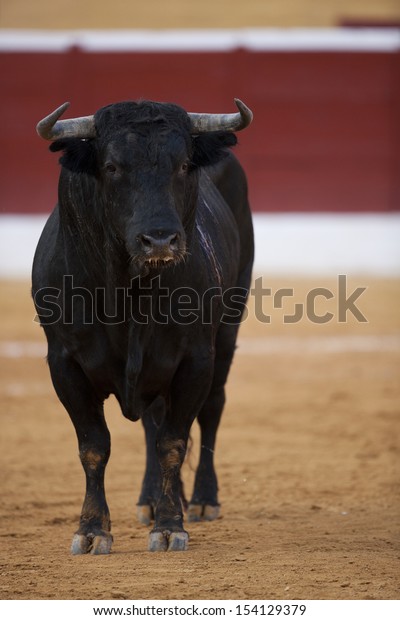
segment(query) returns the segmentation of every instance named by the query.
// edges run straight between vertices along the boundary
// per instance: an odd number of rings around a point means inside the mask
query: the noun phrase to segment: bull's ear
[[[84,140],[77,138],[68,138],[54,141],[49,148],[51,152],[63,151],[63,154],[59,160],[59,163],[65,168],[72,172],[79,173],[85,173],[90,175],[94,175],[96,170],[96,158],[93,140]]]
[[[237,145],[237,139],[235,134],[228,132],[209,132],[192,137],[193,143],[193,150],[192,163],[193,167],[209,166],[215,164],[222,159],[228,154],[228,148]]]

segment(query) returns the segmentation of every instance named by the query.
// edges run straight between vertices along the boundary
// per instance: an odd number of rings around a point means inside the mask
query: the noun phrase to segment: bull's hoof
[[[203,520],[208,521],[212,521],[218,519],[220,515],[220,506],[205,505],[204,508],[203,516]]]
[[[110,553],[113,540],[112,534],[107,535],[95,536],[93,540],[92,547],[90,551],[91,555],[97,555],[108,554]]]
[[[213,505],[194,504],[190,504],[188,509],[187,518],[188,522],[211,521],[218,519],[220,515],[220,505],[211,506]]]
[[[71,553],[74,555],[80,555],[88,553],[90,549],[90,541],[85,535],[75,534],[72,541],[71,548]]]
[[[91,534],[87,535],[79,534],[75,534],[72,541],[71,552],[74,555],[81,555],[91,553],[89,554],[95,555],[110,554],[113,539],[111,534],[107,533],[100,535],[95,535]]]
[[[139,522],[144,525],[148,526],[154,519],[154,511],[151,505],[138,505],[137,508],[137,517]]]
[[[189,536],[187,532],[172,532],[169,538],[168,551],[186,551],[188,548]]]
[[[166,536],[165,536],[163,532],[151,532],[149,536],[148,550],[152,552],[166,551],[168,548],[168,540]]]
[[[150,532],[149,539],[148,550],[152,552],[165,551],[186,551],[188,547],[189,536],[187,532],[171,532],[167,530],[160,532]]]

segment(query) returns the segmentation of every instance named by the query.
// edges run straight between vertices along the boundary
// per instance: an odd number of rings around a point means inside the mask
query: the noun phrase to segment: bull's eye
[[[185,174],[188,172],[189,168],[189,163],[187,162],[183,162],[180,168],[180,174],[184,175]]]
[[[109,174],[111,176],[115,174],[117,172],[117,168],[116,167],[113,163],[109,162],[105,164],[104,168],[108,175]]]

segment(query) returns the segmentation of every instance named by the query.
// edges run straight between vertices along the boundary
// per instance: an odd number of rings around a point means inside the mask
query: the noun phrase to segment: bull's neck
[[[91,218],[87,218],[79,214],[63,213],[60,208],[61,231],[67,264],[67,269],[79,281],[84,285],[108,287],[125,286],[128,281],[128,256],[122,244],[112,238],[104,228]]]

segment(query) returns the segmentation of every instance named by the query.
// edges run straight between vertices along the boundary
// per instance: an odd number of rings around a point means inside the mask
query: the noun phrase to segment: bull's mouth
[[[154,257],[144,258],[143,264],[153,269],[159,269],[167,267],[180,262],[176,257],[164,257],[160,258]]]
[[[184,250],[174,251],[173,255],[163,256],[147,255],[146,253],[142,253],[131,256],[129,262],[136,265],[139,269],[152,270],[160,270],[177,265],[185,261],[187,257],[187,252]]]

